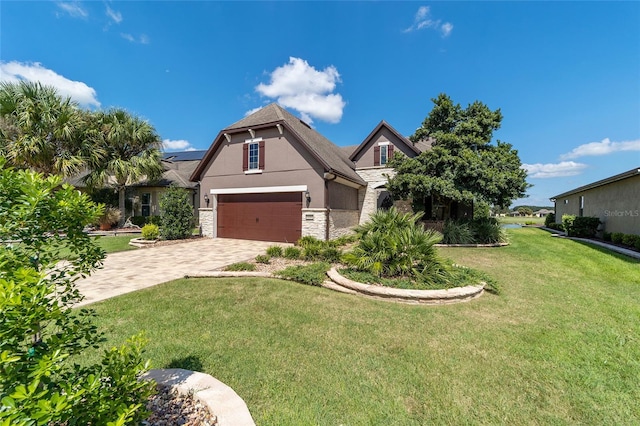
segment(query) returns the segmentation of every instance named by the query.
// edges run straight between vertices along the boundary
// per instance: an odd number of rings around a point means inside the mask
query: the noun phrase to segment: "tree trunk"
[[[122,186],[118,188],[119,204],[120,215],[120,219],[118,223],[118,227],[122,227],[126,219],[125,202],[125,193],[126,187]]]

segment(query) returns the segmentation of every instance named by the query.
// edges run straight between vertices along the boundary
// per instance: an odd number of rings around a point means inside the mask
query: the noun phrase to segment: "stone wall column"
[[[326,240],[328,223],[328,210],[325,208],[302,208],[302,229],[301,236],[311,236],[323,241]]]
[[[199,208],[198,211],[199,215],[199,219],[200,231],[202,235],[211,238],[213,238],[215,234],[214,231],[214,216],[212,208]]]

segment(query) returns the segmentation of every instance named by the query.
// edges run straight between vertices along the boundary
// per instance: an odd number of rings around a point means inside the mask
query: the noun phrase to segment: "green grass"
[[[492,275],[503,288],[500,296],[488,294],[468,303],[433,307],[396,304],[357,297],[281,280],[253,278],[225,279],[183,279],[96,304],[98,326],[104,329],[110,346],[145,328],[150,341],[147,354],[156,368],[177,367],[206,371],[229,385],[245,400],[258,425],[324,425],[525,424],[640,424],[640,262],[577,242],[553,237],[543,230],[528,228],[510,230],[511,246],[481,249],[441,248],[443,256]]]
[[[109,236],[105,236],[97,237],[96,240],[97,244],[104,249],[107,254],[110,253],[129,250],[135,250],[136,248],[128,244],[131,239],[139,237],[137,233],[136,235]]]
[[[498,219],[500,223],[505,224],[527,224],[532,223],[538,225],[543,225],[545,221],[545,217],[513,217],[507,216],[509,217],[499,217]]]

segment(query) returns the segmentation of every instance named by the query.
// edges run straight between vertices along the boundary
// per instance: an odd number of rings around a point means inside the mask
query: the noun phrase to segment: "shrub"
[[[601,223],[599,219],[595,217],[575,217],[568,231],[568,235],[577,237],[581,237],[590,238],[595,237],[598,227]]]
[[[640,251],[640,238],[637,238],[635,242],[634,247],[636,250]]]
[[[369,271],[379,276],[393,277],[404,276],[420,276],[440,265],[440,261],[433,246],[442,239],[442,235],[432,230],[426,230],[416,222],[422,215],[400,214],[394,207],[386,211],[378,211],[372,215],[370,221],[356,228],[360,237],[359,242],[353,250],[342,257],[344,261],[359,270]]]
[[[270,259],[271,259],[269,255],[257,255],[255,259],[257,263],[268,264],[270,263]]]
[[[135,225],[142,227],[147,224],[151,224],[160,225],[161,223],[161,216],[132,216],[131,218],[131,222]]]
[[[239,262],[227,266],[225,269],[227,271],[255,271],[256,267],[254,264],[246,262]]]
[[[310,244],[306,246],[305,246],[302,252],[302,258],[306,260],[318,260],[323,247],[322,244]]]
[[[312,236],[304,236],[299,239],[295,244],[299,246],[305,248],[309,246],[315,246],[320,245],[324,242]]]
[[[121,218],[121,213],[119,209],[115,207],[108,206],[104,208],[102,215],[98,219],[97,223],[99,224],[101,228],[105,228],[109,229],[113,225],[117,223]]]
[[[451,220],[447,220],[444,225],[443,230],[443,236],[442,243],[447,244],[471,244],[475,242],[474,236],[468,223]]]
[[[147,224],[142,227],[141,231],[141,235],[144,240],[154,240],[158,239],[159,235],[159,229],[157,225],[151,224]]]
[[[342,256],[342,251],[335,247],[325,247],[321,252],[319,257],[323,261],[333,263],[339,262]]]
[[[266,253],[268,255],[272,257],[282,257],[283,253],[283,250],[281,246],[274,245],[267,248]]]
[[[508,241],[506,233],[496,218],[486,218],[482,219],[473,220],[470,225],[475,241],[480,244],[490,244],[506,242]]]
[[[637,240],[640,239],[640,236],[632,234],[625,234],[622,238],[622,243],[625,245],[629,246],[634,247]]]
[[[182,239],[187,238],[192,234],[193,224],[193,209],[190,203],[187,191],[181,188],[171,186],[164,192],[160,198],[160,207],[162,212],[161,219],[161,233],[164,238],[168,240]]]
[[[546,215],[544,224],[545,224],[546,227],[551,227],[551,224],[555,224],[555,214],[553,213],[551,213]],[[552,229],[554,229],[553,227]]]
[[[619,232],[615,232],[611,234],[611,241],[614,243],[618,244],[622,243],[624,235],[624,234]]]
[[[566,214],[562,216],[562,222],[564,231],[567,233],[567,236],[571,236],[570,232],[574,221],[576,217],[575,215],[568,215]]]
[[[303,266],[290,266],[280,271],[276,272],[277,276],[310,285],[320,286],[326,278],[326,273],[331,266],[327,263],[314,263],[314,264]]]
[[[603,235],[603,240],[606,241],[611,241],[612,234],[607,232],[604,232]]]
[[[76,279],[89,273],[102,262],[104,253],[87,234],[82,232],[85,225],[96,220],[103,212],[84,195],[54,176],[47,177],[28,171],[17,171],[4,167],[4,161],[0,158],[0,241],[18,240],[22,243],[0,248],[0,371],[0,393],[1,397],[0,424],[14,425],[111,424],[139,424],[146,416],[144,405],[153,388],[151,383],[138,380],[148,366],[142,359],[143,338],[139,336],[128,341],[124,346],[106,351],[100,362],[82,368],[70,361],[88,348],[96,346],[102,339],[92,321],[93,312],[86,308],[72,309],[82,298],[75,284]]]
[[[341,247],[352,243],[357,241],[357,237],[356,234],[347,234],[342,236],[341,236],[333,240],[329,241],[329,244],[334,247]]]
[[[290,246],[285,248],[284,253],[284,257],[288,259],[300,259],[301,255],[301,251],[299,248]]]

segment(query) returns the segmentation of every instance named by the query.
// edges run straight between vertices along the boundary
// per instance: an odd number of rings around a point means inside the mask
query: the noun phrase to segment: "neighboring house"
[[[533,212],[533,216],[536,217],[545,217],[549,214],[553,214],[555,213],[553,210],[545,209],[544,208]]]
[[[342,235],[367,218],[384,202],[385,175],[393,171],[385,165],[397,151],[413,157],[430,145],[415,146],[386,123],[382,121],[359,146],[354,149],[338,147],[311,127],[276,104],[270,104],[219,132],[200,164],[191,176],[191,180],[201,184],[201,205],[205,206],[205,195],[212,205],[200,208],[199,215],[202,232],[206,236],[293,242],[303,236],[313,236],[322,240],[331,239]]]
[[[556,222],[561,224],[563,215],[567,214],[572,215],[590,217],[598,217],[603,224],[603,232],[617,232],[640,235],[640,168],[636,168],[626,172],[592,183],[552,197],[551,201],[555,202]]]
[[[144,180],[133,184],[128,187],[127,196],[132,202],[133,210],[133,216],[155,216],[160,215],[160,197],[167,187],[172,185],[180,188],[184,188],[189,194],[189,198],[194,210],[194,217],[198,218],[198,210],[200,206],[200,190],[199,185],[195,182],[190,181],[190,177],[202,159],[206,151],[201,150],[199,151],[171,152],[163,153],[162,163],[164,171],[160,180],[151,182]]]

